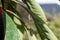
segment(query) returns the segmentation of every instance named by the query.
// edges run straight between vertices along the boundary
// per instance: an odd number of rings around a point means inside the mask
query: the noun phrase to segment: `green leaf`
[[[19,29],[17,29],[16,25],[17,26],[13,21],[10,16],[6,13],[5,12],[6,20],[6,29],[5,40],[22,40],[23,36],[23,34],[20,30],[19,32]]]
[[[15,16],[14,18],[14,22],[19,25],[22,25],[20,21],[21,20],[18,20]]]

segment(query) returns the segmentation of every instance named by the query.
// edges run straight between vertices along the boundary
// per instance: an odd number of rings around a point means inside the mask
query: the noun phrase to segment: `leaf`
[[[19,25],[22,25],[20,21],[15,17],[14,18],[14,22]]]
[[[6,29],[5,40],[18,40],[22,39],[23,34],[21,32],[20,30],[19,32],[15,24],[12,20],[10,16],[6,13],[5,12],[6,20]]]
[[[15,40],[19,40],[19,38],[17,34],[18,34],[16,27],[16,26],[9,16],[6,14],[6,40]],[[16,34],[16,35],[15,36],[15,34]],[[16,38],[17,39],[15,39],[15,38]]]

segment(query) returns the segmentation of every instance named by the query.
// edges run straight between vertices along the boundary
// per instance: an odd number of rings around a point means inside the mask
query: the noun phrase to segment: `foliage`
[[[47,25],[48,25],[46,21],[47,21],[44,13],[42,9],[35,1],[36,0],[21,0],[23,1],[22,4],[19,2],[15,0],[9,0],[5,2],[4,6],[5,12],[4,12],[6,19],[6,29],[5,40],[58,40],[51,30],[49,29]],[[34,26],[36,29],[37,30],[35,30],[30,27],[34,27],[30,25],[26,25],[26,23],[24,22],[22,17],[16,9],[17,4],[19,4],[23,9],[24,7],[24,11],[25,9],[32,18]],[[31,20],[29,19],[28,19],[29,21]],[[24,5],[23,6],[23,4],[24,4]],[[29,18],[30,18],[30,17],[29,16]],[[38,39],[38,37],[39,37],[39,38]]]

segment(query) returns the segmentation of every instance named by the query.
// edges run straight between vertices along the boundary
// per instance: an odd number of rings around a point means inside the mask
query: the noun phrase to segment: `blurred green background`
[[[60,40],[60,5],[56,4],[41,4],[41,6],[45,13],[48,23],[50,29],[52,30],[59,40]]]

